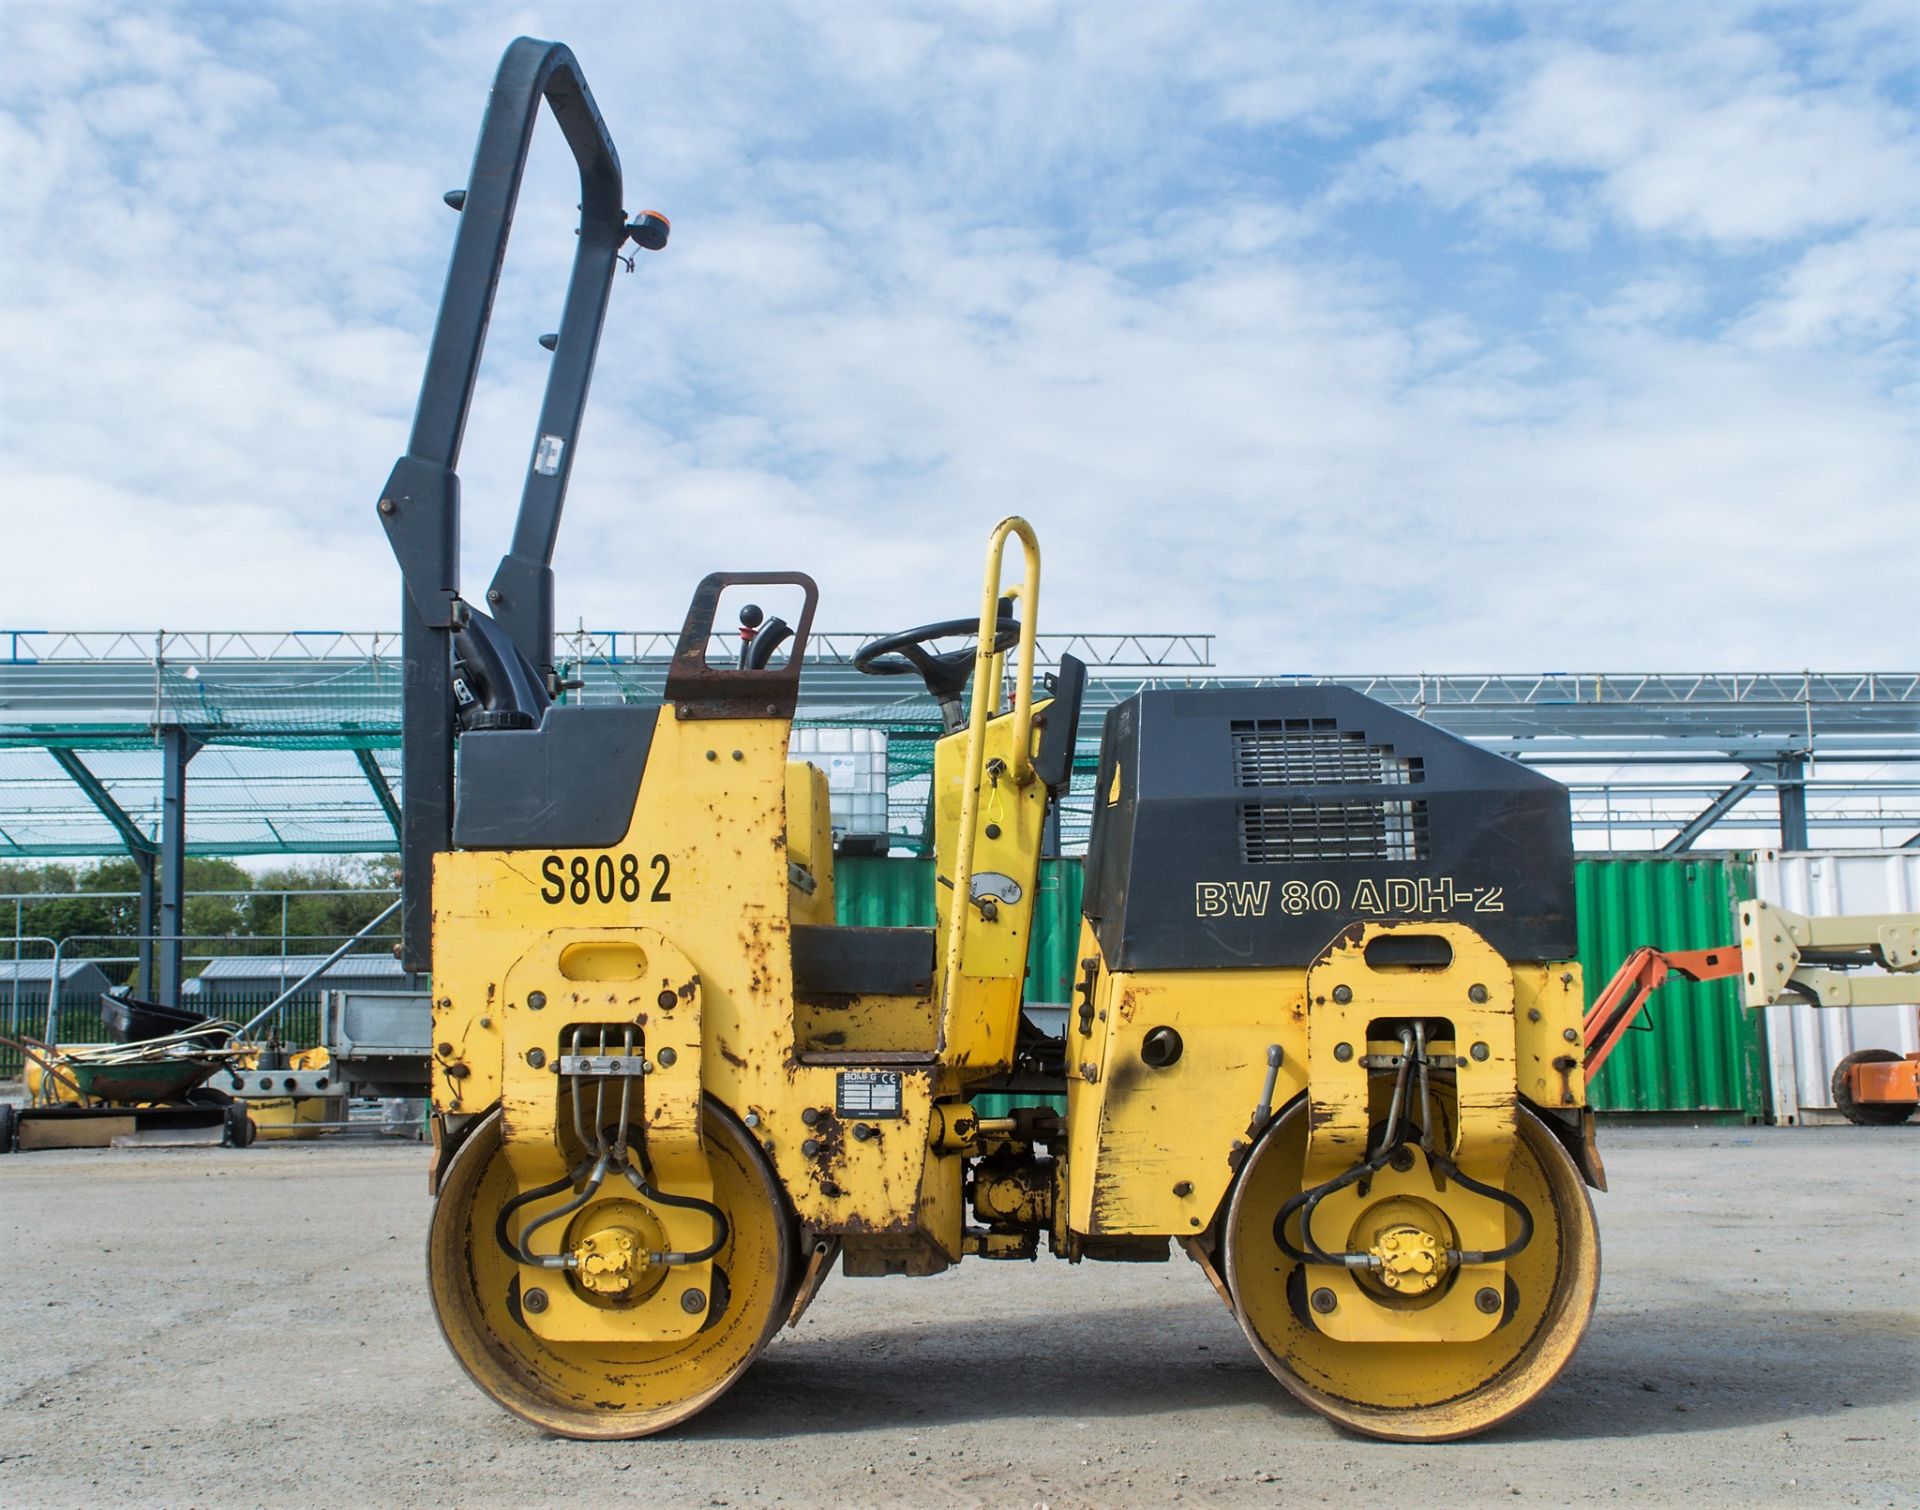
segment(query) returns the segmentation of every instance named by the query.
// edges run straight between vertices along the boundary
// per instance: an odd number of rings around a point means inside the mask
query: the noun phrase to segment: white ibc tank
[[[832,832],[836,846],[872,846],[877,853],[886,853],[888,825],[887,731],[869,728],[796,727],[792,732],[789,757],[808,761],[825,771],[829,788]]]

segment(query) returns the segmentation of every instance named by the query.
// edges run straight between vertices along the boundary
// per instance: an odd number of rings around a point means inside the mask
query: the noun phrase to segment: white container
[[[829,793],[832,831],[836,844],[849,837],[872,838],[888,832],[888,734],[882,729],[801,727],[793,729],[789,749],[791,759],[808,761],[826,772]]]
[[[1857,1049],[1884,1048],[1903,1055],[1920,1051],[1920,1006],[1825,1009],[1798,1002],[1765,1008],[1771,1071],[1773,1121],[1782,1125],[1844,1121],[1834,1102],[1830,1080],[1838,1062]],[[1808,852],[1760,851],[1756,859],[1755,884],[1760,899],[1806,916],[1920,912],[1920,849]]]

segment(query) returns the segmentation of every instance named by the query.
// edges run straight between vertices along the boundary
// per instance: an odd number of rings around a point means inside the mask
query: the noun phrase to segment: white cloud
[[[1595,40],[1573,30],[1473,45],[1455,19],[1324,8],[749,8],[475,7],[416,13],[420,36],[395,46],[389,10],[346,6],[210,19],[197,10],[6,12],[0,303],[7,357],[0,417],[0,624],[390,625],[399,584],[370,505],[404,438],[454,222],[437,197],[463,178],[494,57],[516,28],[571,42],[623,151],[631,204],[673,216],[674,244],[618,280],[558,556],[562,618],[604,627],[670,624],[706,570],[795,565],[821,578],[824,626],[885,628],[966,610],[990,523],[1013,509],[1035,518],[1048,552],[1046,620],[1059,629],[1215,629],[1241,669],[1907,663],[1920,646],[1886,621],[1910,571],[1883,543],[1912,517],[1913,419],[1895,390],[1912,334],[1905,119],[1856,78],[1873,26],[1806,23],[1782,41],[1740,25],[1716,75],[1714,20]],[[477,594],[507,538],[571,246],[566,153],[540,134],[464,454],[466,582]],[[1529,260],[1545,235],[1609,250],[1564,289]],[[1789,538],[1796,572],[1849,586],[1799,612],[1776,555]],[[1419,201],[1420,240],[1366,222],[1383,193]],[[1786,54],[1821,60],[1819,78],[1796,79]]]
[[[1431,100],[1415,113],[1411,124],[1361,156],[1342,188],[1344,194],[1374,195],[1413,190],[1450,209],[1473,204],[1497,224],[1556,240],[1590,233],[1594,222],[1612,222],[1635,232],[1731,243],[1774,241],[1912,214],[1920,202],[1920,154],[1910,113],[1875,92],[1866,74],[1814,82],[1793,69],[1780,46],[1727,16],[1698,11],[1704,22],[1692,35],[1623,51],[1548,34],[1515,48],[1485,96]]]
[[[1748,312],[1735,332],[1756,347],[1811,345],[1851,339],[1871,341],[1911,331],[1920,312],[1920,227],[1874,229],[1844,240],[1812,246],[1781,280],[1778,291]]]
[[[1768,73],[1701,78],[1697,69],[1668,80],[1639,60],[1629,61],[1584,51],[1553,59],[1522,89],[1507,127],[1520,162],[1601,174],[1611,208],[1635,229],[1724,241],[1775,240],[1876,218],[1891,208],[1910,211],[1920,193],[1920,153],[1892,110],[1844,91],[1809,91],[1796,80]]]

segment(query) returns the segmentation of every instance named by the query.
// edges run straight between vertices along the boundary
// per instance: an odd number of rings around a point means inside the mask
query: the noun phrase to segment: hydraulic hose
[[[1513,1241],[1498,1249],[1485,1251],[1467,1250],[1451,1250],[1448,1256],[1457,1264],[1471,1264],[1501,1262],[1518,1255],[1531,1241],[1534,1231],[1534,1219],[1528,1207],[1510,1192],[1485,1184],[1465,1175],[1450,1159],[1429,1150],[1430,1163],[1448,1177],[1469,1190],[1502,1203],[1517,1214],[1520,1224],[1519,1234]]]
[[[513,1261],[539,1266],[540,1260],[525,1254],[520,1246],[509,1234],[509,1224],[514,1213],[530,1203],[556,1195],[580,1182],[590,1171],[591,1165],[584,1161],[570,1173],[551,1183],[520,1193],[509,1200],[501,1207],[495,1222],[495,1235],[498,1246]]]
[[[1273,1238],[1283,1253],[1296,1263],[1316,1263],[1351,1269],[1371,1269],[1375,1262],[1370,1254],[1350,1251],[1330,1254],[1319,1245],[1311,1230],[1315,1211],[1323,1199],[1384,1168],[1411,1139],[1401,1130],[1410,1078],[1417,1064],[1423,1124],[1428,1120],[1431,1108],[1424,1025],[1400,1031],[1403,1052],[1385,1126],[1376,1151],[1337,1177],[1297,1193],[1282,1204],[1273,1222]],[[1520,1230],[1512,1241],[1494,1250],[1447,1250],[1447,1258],[1454,1266],[1502,1262],[1518,1255],[1532,1240],[1536,1224],[1529,1208],[1515,1194],[1467,1176],[1453,1161],[1433,1147],[1425,1126],[1415,1129],[1432,1168],[1469,1191],[1502,1204],[1517,1215]],[[1296,1212],[1300,1213],[1301,1244],[1297,1247],[1286,1234],[1287,1224]]]
[[[698,1198],[674,1195],[657,1189],[651,1182],[651,1172],[642,1150],[632,1148],[629,1153],[637,1156],[638,1167],[631,1160],[623,1171],[636,1190],[644,1199],[657,1204],[702,1211],[710,1217],[714,1227],[714,1238],[705,1248],[689,1252],[672,1251],[650,1255],[650,1262],[668,1266],[697,1264],[715,1257],[725,1245],[730,1234],[727,1218],[718,1206]]]
[[[1376,1152],[1332,1180],[1295,1195],[1281,1207],[1273,1226],[1275,1241],[1288,1256],[1298,1262],[1314,1262],[1352,1268],[1371,1268],[1373,1261],[1370,1254],[1347,1252],[1335,1256],[1324,1252],[1312,1235],[1312,1220],[1319,1201],[1385,1166],[1404,1141],[1399,1135],[1414,1058],[1415,1034],[1409,1027],[1399,1034],[1403,1050],[1386,1123]],[[1295,1248],[1285,1235],[1286,1222],[1296,1209],[1302,1209],[1301,1232],[1306,1251]]]

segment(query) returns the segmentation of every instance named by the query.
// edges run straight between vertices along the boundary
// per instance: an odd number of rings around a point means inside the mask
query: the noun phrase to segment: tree
[[[255,877],[233,861],[221,857],[189,856],[184,863],[186,898],[183,921],[189,974],[197,972],[193,955],[280,952],[283,912],[289,953],[326,952],[379,914],[397,882],[397,865],[384,857],[372,861],[333,860],[276,869]],[[0,862],[0,896],[13,896],[21,936],[70,941],[63,954],[103,959],[137,953],[139,870],[133,859],[116,856],[81,869],[69,864]],[[125,961],[105,966],[115,976],[130,976],[133,966]],[[46,949],[21,946],[25,958],[46,953]],[[348,895],[297,895],[344,890]],[[15,920],[0,914],[0,928]],[[390,924],[382,935],[398,933]]]
[[[279,936],[283,906],[287,936],[307,942],[288,945],[291,953],[324,951],[362,929],[390,903],[391,897],[377,889],[391,886],[384,873],[363,863],[335,860],[263,872],[254,883],[261,894],[248,899],[250,931],[259,936]],[[381,930],[382,936],[398,936],[393,919]],[[301,892],[343,892],[347,894],[300,896]]]

